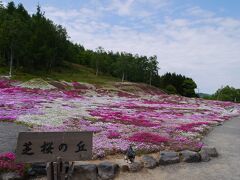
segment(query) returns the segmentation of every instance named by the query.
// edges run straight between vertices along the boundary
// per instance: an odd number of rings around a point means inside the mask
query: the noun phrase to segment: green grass
[[[120,81],[120,79],[112,77],[112,76],[101,75],[96,76],[94,70],[90,68],[88,68],[84,66],[73,64],[68,63],[64,65],[64,66],[56,68],[50,73],[48,73],[41,71],[36,72],[32,73],[26,73],[22,71],[18,70],[13,70],[13,79],[22,81],[26,81],[34,78],[38,78],[59,80],[63,80],[71,82],[72,81],[84,82],[92,84],[103,85],[107,85],[113,83],[111,82],[116,82]],[[0,76],[3,75],[8,75],[8,68],[6,67],[0,67]]]
[[[0,75],[8,75],[9,72],[9,68],[8,70],[5,66],[4,68],[0,63]]]

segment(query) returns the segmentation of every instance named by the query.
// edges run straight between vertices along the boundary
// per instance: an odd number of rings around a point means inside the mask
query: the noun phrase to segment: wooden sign
[[[56,162],[59,157],[64,161],[71,161],[88,160],[92,159],[92,139],[93,135],[92,132],[20,132],[18,138],[16,154],[16,161],[19,162],[29,163],[38,162]]]

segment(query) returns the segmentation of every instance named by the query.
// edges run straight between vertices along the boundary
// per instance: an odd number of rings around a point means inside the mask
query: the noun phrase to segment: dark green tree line
[[[5,7],[1,6],[0,11],[0,49],[1,63],[6,65],[13,64],[15,68],[23,68],[30,71],[39,70],[45,70],[50,71],[52,67],[59,65],[67,56],[68,51],[64,51],[68,48],[67,34],[65,29],[61,25],[56,25],[51,21],[45,17],[39,6],[37,8],[37,12],[31,16],[28,13],[25,9],[21,3],[17,7],[12,1]]]
[[[237,89],[233,87],[227,86],[224,87],[219,89],[211,96],[206,98],[208,99],[211,99],[225,101],[240,102],[240,89]]]
[[[165,75],[161,76],[160,81],[160,87],[164,89],[168,92],[172,94],[178,94],[189,97],[197,97],[197,95],[195,92],[195,90],[197,87],[196,83],[190,78],[184,76],[180,74],[172,73],[166,73]]]

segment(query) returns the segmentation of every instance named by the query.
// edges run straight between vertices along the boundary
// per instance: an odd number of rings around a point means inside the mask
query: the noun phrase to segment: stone
[[[159,164],[162,165],[166,165],[170,164],[179,163],[180,161],[180,159],[178,153],[173,151],[161,151],[160,153]]]
[[[129,166],[127,165],[122,165],[120,169],[121,169],[122,172],[128,172],[129,170]]]
[[[141,171],[141,170],[143,167],[142,163],[138,162],[134,162],[128,165],[130,173],[131,172],[137,172]]]
[[[33,163],[31,167],[28,171],[28,175],[31,176],[45,175],[47,174],[46,169],[46,165],[43,163],[34,163],[34,165]]]
[[[143,156],[141,161],[143,162],[143,166],[146,168],[151,169],[155,168],[158,164],[157,160],[154,158],[148,155],[145,155]]]
[[[103,163],[98,164],[97,169],[98,167],[98,175],[101,180],[110,180],[114,179],[117,174],[119,171],[119,165],[114,163],[107,162],[103,162]]]
[[[206,162],[210,161],[210,157],[206,151],[205,150],[201,150],[199,153],[201,157],[201,161]]]
[[[19,132],[25,131],[29,131],[28,127],[24,125],[22,125],[15,123],[9,122],[5,122],[1,121],[0,130],[0,143],[1,147],[0,150],[0,154],[2,153],[11,152],[15,152],[15,148],[17,144],[17,139]],[[12,129],[11,130],[11,131],[8,130]]]
[[[78,165],[74,166],[74,170],[72,176],[72,180],[77,180],[81,179],[88,180],[97,180],[98,176],[97,178],[97,166],[94,164],[81,164],[83,165]]]
[[[180,154],[181,157],[184,162],[192,163],[193,162],[199,162],[201,161],[201,157],[200,157],[199,153],[193,151],[187,150],[183,150],[185,151],[181,151]]]
[[[23,179],[21,176],[14,172],[9,172],[7,173],[3,173],[0,175],[0,179],[3,180],[19,180]]]
[[[217,157],[218,155],[218,153],[215,147],[205,146],[204,145],[201,149],[201,151],[206,151],[210,157]]]

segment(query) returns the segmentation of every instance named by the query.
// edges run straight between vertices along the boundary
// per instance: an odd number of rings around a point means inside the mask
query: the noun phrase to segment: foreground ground
[[[192,164],[182,163],[174,165],[170,165],[165,167],[159,167],[153,170],[146,170],[139,173],[134,174],[126,173],[122,174],[116,179],[121,180],[175,180],[179,179],[184,180],[240,180],[240,173],[239,169],[240,165],[240,117],[239,117],[227,122],[222,126],[216,127],[204,140],[206,144],[210,145],[215,146],[220,154],[218,158],[214,158],[209,162],[194,163]]]

